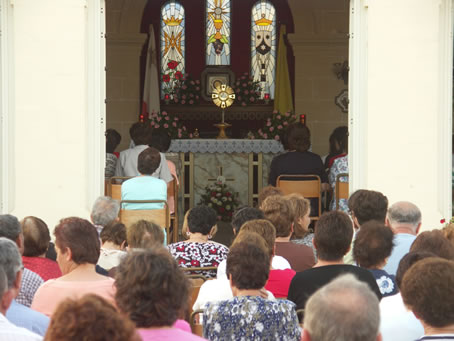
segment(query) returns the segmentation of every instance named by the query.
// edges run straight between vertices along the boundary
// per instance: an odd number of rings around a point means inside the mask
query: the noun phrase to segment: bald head
[[[404,201],[394,203],[388,210],[386,223],[397,233],[402,232],[406,232],[414,234],[418,233],[421,223],[421,212],[417,206],[410,202]]]

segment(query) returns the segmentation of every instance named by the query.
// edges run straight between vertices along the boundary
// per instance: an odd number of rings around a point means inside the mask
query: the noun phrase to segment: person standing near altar
[[[151,142],[152,130],[148,124],[141,122],[136,122],[131,127],[129,132],[132,140],[134,143],[134,147],[128,149],[121,152],[116,167],[115,176],[135,177],[139,175],[138,166],[138,155],[150,146],[147,145]],[[167,164],[166,158],[163,153],[160,153],[160,163],[152,175],[152,176],[163,180],[167,183],[173,180],[173,178]]]

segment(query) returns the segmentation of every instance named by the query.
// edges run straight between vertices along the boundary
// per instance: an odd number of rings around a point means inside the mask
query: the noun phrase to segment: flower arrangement
[[[159,112],[152,111],[149,115],[148,122],[153,129],[160,129],[164,130],[169,134],[172,139],[188,138],[188,137],[192,138],[192,134],[188,134],[186,127],[179,120],[175,115],[169,114],[165,111]]]
[[[167,64],[167,68],[162,76],[163,86],[163,90],[164,96],[173,96],[175,92],[175,89],[180,87],[184,79],[183,73],[176,68],[181,64],[174,60],[170,60]]]
[[[261,94],[262,90],[258,81],[254,81],[246,71],[241,77],[237,78],[236,82],[234,83],[232,87],[236,95],[236,99],[242,106],[246,106],[248,104],[255,104],[261,100]]]
[[[282,114],[277,111],[274,111],[271,117],[267,118],[263,128],[259,129],[255,137],[261,139],[274,139],[278,141],[282,141],[282,138],[287,126],[297,121],[297,115],[293,113],[289,112]]]
[[[195,81],[187,72],[184,77],[177,87],[175,87],[175,91],[173,101],[175,103],[179,103],[183,105],[191,105],[198,104],[200,100],[201,93],[201,89],[200,80],[196,79]]]
[[[208,206],[212,208],[216,211],[218,220],[227,221],[231,221],[234,210],[238,207],[239,204],[237,200],[238,194],[234,192],[226,185],[224,176],[219,176],[214,184],[205,187],[205,193],[201,197],[199,204],[203,204]]]

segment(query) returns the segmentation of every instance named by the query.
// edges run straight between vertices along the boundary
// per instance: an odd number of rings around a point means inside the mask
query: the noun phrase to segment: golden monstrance
[[[230,86],[223,84],[216,86],[212,93],[212,97],[213,103],[222,109],[222,119],[221,123],[213,125],[220,130],[217,139],[224,139],[228,138],[224,130],[232,125],[225,122],[225,109],[233,104],[235,97],[234,91]]]

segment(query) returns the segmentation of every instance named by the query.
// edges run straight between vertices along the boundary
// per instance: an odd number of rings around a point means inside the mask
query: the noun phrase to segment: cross
[[[218,170],[219,172],[218,176],[223,176],[223,170],[222,166],[218,166]],[[231,178],[225,178],[225,181],[235,181],[235,179]],[[216,178],[214,179],[208,179],[208,181],[215,181],[218,179]]]

